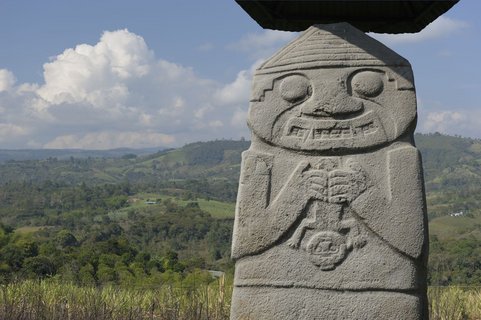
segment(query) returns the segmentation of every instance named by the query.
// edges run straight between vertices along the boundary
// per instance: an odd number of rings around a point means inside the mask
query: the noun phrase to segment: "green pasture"
[[[448,216],[444,216],[435,218],[430,221],[429,226],[429,231],[430,235],[434,235],[438,237],[439,240],[446,240],[458,238],[460,237],[473,236],[480,240],[481,240],[481,215],[477,214],[476,215],[456,216],[458,217]]]
[[[130,202],[130,206],[117,211],[119,212],[126,211],[130,209],[150,207],[160,205],[160,202],[166,201],[168,199],[178,205],[183,206],[187,205],[188,203],[197,202],[200,208],[204,211],[210,214],[213,218],[220,219],[228,219],[234,217],[235,207],[235,203],[216,201],[218,200],[210,200],[202,198],[198,198],[194,200],[189,200],[163,194],[153,193],[139,193],[129,198]],[[149,201],[158,203],[155,204],[149,204]]]
[[[16,229],[15,228],[15,233],[22,234],[24,234],[33,233],[45,228],[49,228],[49,226],[23,226],[25,227],[20,227]]]

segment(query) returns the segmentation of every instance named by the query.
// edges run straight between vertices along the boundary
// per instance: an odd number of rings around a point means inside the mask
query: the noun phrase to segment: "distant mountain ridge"
[[[42,160],[49,158],[56,158],[60,160],[72,157],[79,158],[86,158],[90,157],[101,158],[112,158],[121,157],[127,154],[144,155],[150,154],[167,149],[163,147],[159,147],[157,148],[143,148],[139,149],[133,148],[119,148],[104,150],[74,149],[0,149],[0,164],[9,161]]]
[[[76,153],[71,150],[54,153],[44,153],[42,159],[19,160],[0,163],[0,185],[8,183],[26,183],[38,185],[45,183],[58,183],[64,185],[77,185],[83,183],[88,185],[115,184],[127,182],[135,184],[148,184],[152,186],[175,187],[187,183],[192,192],[198,192],[202,191],[204,196],[231,201],[235,200],[240,169],[241,153],[249,147],[249,141],[218,140],[216,141],[191,143],[181,148],[175,149],[165,149],[154,153],[136,154],[130,149],[125,149],[110,151],[115,157],[105,157],[109,153],[101,152],[92,152]],[[24,156],[29,156],[28,151]]]
[[[251,141],[218,140],[214,141],[191,143],[176,149],[149,148],[141,149],[122,148],[109,150],[53,149],[21,150],[0,150],[0,184],[9,181],[27,181],[60,180],[67,183],[117,183],[121,181],[136,181],[179,180],[226,179],[233,183],[237,183],[240,170],[241,153],[249,147]],[[427,191],[442,189],[446,190],[455,188],[481,186],[481,140],[433,133],[434,134],[415,134],[416,145],[422,153]]]
[[[416,144],[422,154],[425,178],[427,190],[450,189],[455,189],[479,186],[481,188],[481,140],[477,139],[446,135],[436,133],[432,134],[416,134],[415,137]]]

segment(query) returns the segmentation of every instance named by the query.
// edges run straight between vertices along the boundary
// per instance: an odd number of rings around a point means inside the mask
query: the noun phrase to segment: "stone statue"
[[[241,174],[234,229],[232,256],[236,263],[231,319],[314,319],[331,320],[346,319],[413,320],[427,319],[426,287],[427,227],[421,160],[413,141],[416,118],[416,99],[412,72],[409,62],[382,44],[346,23],[313,26],[267,61],[257,70],[254,78],[248,120],[252,135],[252,145],[243,155]]]

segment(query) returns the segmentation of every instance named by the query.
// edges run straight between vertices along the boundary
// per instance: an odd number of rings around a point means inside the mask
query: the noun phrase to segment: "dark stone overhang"
[[[365,32],[388,33],[414,33],[420,31],[429,24],[456,4],[459,0],[404,1],[400,0],[386,0],[382,1],[376,0],[305,0],[301,1],[289,0],[274,1],[266,0],[235,0],[262,28],[290,31],[302,31],[315,24],[324,24],[346,22]]]

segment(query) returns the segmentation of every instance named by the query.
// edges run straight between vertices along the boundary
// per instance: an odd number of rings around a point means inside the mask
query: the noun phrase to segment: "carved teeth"
[[[295,116],[287,120],[284,125],[283,134],[280,138],[283,145],[294,149],[305,150],[323,150],[349,148],[359,148],[365,146],[379,145],[389,140],[381,122],[375,111],[369,110],[354,118],[342,119],[337,119],[321,117],[315,118],[311,117]]]
[[[305,137],[309,129],[305,129],[300,127],[294,126],[293,125],[289,131],[289,134],[290,136]]]
[[[296,123],[290,123],[287,135],[291,137],[296,137],[305,140],[321,140],[345,139],[361,137],[374,133],[378,130],[378,126],[372,121],[359,125],[348,125],[347,123],[343,124],[338,122],[333,122],[333,120],[326,121],[314,120],[308,119],[311,121],[291,121]],[[323,121],[327,125],[318,125]]]

